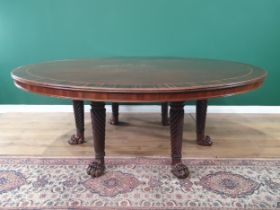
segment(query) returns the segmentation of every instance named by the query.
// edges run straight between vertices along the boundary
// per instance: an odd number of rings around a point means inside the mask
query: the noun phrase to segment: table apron
[[[213,98],[224,97],[248,92],[254,90],[258,88],[263,84],[263,80],[261,80],[253,83],[235,87],[228,87],[216,89],[206,90],[201,90],[185,92],[177,92],[155,93],[128,93],[106,92],[101,92],[77,90],[64,89],[48,87],[40,86],[29,84],[24,83],[20,81],[15,81],[15,85],[19,88],[26,91],[42,95],[54,97],[58,98],[62,98],[74,100],[96,101],[107,102],[120,102],[135,103],[164,102],[175,102],[196,100]]]

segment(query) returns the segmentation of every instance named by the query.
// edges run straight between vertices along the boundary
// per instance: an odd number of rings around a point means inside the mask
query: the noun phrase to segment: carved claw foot
[[[184,178],[188,177],[189,173],[189,171],[187,167],[187,166],[182,163],[176,163],[178,164],[173,165],[171,170],[172,174],[176,176],[176,177],[180,179],[184,179]]]
[[[210,137],[211,136],[202,136],[197,138],[197,144],[199,145],[206,146],[210,146],[214,143],[213,142]]]
[[[94,177],[98,177],[104,174],[105,170],[105,168],[104,164],[101,163],[96,161],[94,161],[91,163],[90,164],[87,169],[87,174],[94,178]]]
[[[113,117],[109,119],[109,123],[112,125],[118,125],[119,123],[119,121]]]
[[[71,145],[75,145],[85,143],[84,136],[80,135],[72,135],[70,139],[69,141],[68,139],[68,143]]]

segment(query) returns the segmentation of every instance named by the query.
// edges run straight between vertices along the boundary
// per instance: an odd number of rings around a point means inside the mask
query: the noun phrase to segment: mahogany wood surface
[[[207,99],[210,98],[243,93],[255,89],[261,86],[266,76],[266,72],[260,68],[245,64],[223,61],[200,59],[178,59],[173,58],[133,59],[106,59],[77,61],[60,61],[31,65],[18,68],[12,72],[12,76],[15,82],[16,86],[27,91],[45,95],[73,99],[76,120],[77,134],[69,143],[77,143],[82,135],[84,127],[83,122],[83,100],[88,100],[92,101],[92,107],[91,111],[95,156],[95,160],[88,166],[87,173],[93,177],[101,176],[105,170],[104,155],[105,157],[105,127],[106,117],[105,102],[163,102],[167,105],[170,102],[170,134],[172,167],[171,171],[177,178],[186,178],[189,174],[188,167],[181,162],[182,140],[184,116],[184,102],[188,100],[197,100],[197,142],[202,145],[208,146],[212,144],[211,138],[205,134],[205,127],[207,107]],[[115,105],[115,114],[116,122],[118,117],[117,108]],[[167,106],[164,106],[162,112],[167,113]],[[163,124],[167,124],[167,119],[165,119]]]
[[[56,97],[80,100],[85,100],[105,102],[176,102],[200,99],[205,99],[219,97],[247,92],[255,89],[261,86],[266,76],[266,72],[259,68],[251,65],[233,62],[202,59],[156,58],[128,58],[124,59],[107,59],[85,60],[71,60],[57,61],[24,66],[16,69],[12,72],[12,77],[16,85],[22,89],[39,94]]]

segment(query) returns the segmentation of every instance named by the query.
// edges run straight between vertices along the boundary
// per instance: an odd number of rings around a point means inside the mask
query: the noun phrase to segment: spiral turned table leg
[[[183,106],[184,108],[184,103],[182,102],[177,102],[175,103],[171,103],[170,106],[171,107],[170,112],[170,125],[171,145],[172,166],[172,169],[171,171],[176,177],[181,178],[186,178],[189,174],[188,168],[181,161],[182,140],[183,132],[184,111]]]
[[[205,135],[206,113],[207,115],[207,100],[198,100],[196,103],[196,126],[197,140],[197,144],[205,146],[211,146],[213,142],[212,141],[210,137],[210,136]]]
[[[110,124],[113,125],[118,125],[119,121],[119,117],[118,119],[119,113],[119,104],[117,103],[112,103],[112,115],[109,121]]]
[[[161,122],[163,126],[165,126],[169,125],[168,112],[168,103],[162,103],[161,106]]]
[[[94,146],[95,154],[95,161],[94,161],[88,166],[87,170],[87,174],[92,176],[93,177],[98,177],[102,175],[104,173],[105,169],[104,157],[105,155],[105,126],[106,114],[105,103],[101,102],[92,102],[91,107],[92,105],[91,112],[92,127],[93,133]]]
[[[85,142],[84,137],[84,103],[83,101],[73,100],[73,106],[74,114],[76,129],[76,134],[72,135],[70,139],[69,141],[68,139],[68,143],[71,145],[81,144]]]

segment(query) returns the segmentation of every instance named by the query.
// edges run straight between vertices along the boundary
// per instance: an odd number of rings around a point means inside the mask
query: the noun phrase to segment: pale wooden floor
[[[210,134],[214,141],[213,147],[205,147],[196,145],[195,140],[195,123],[193,115],[187,114],[185,118],[183,148],[183,156],[186,157],[258,157],[280,158],[280,115],[266,114],[209,114],[207,121],[207,133]],[[87,143],[81,145],[71,146],[67,144],[67,140],[75,132],[73,116],[72,113],[1,113],[0,118],[0,155],[18,155],[51,156],[92,156],[93,154],[91,127],[89,113],[86,113],[86,137]],[[126,122],[119,126],[112,126],[107,123],[106,138],[106,152],[107,156],[169,156],[170,152],[169,131],[169,127],[164,127],[160,125],[160,114],[120,114],[121,121]],[[107,121],[111,113],[107,113]]]

